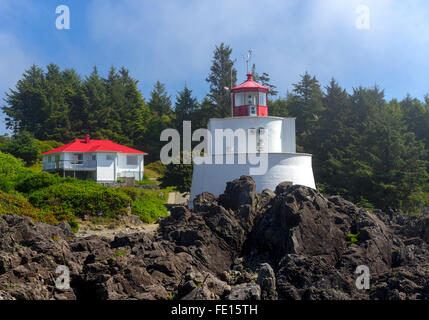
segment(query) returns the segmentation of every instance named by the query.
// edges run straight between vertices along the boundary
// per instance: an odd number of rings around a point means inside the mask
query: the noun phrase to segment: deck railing
[[[43,169],[45,170],[62,169],[96,169],[97,167],[97,161],[95,160],[59,160],[61,161],[53,162],[47,162],[43,163]]]

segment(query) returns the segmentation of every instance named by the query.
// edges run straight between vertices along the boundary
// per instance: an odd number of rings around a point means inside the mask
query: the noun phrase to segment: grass
[[[128,252],[127,249],[123,249],[125,250],[119,250],[114,253],[111,257],[111,259],[114,259],[121,256],[125,256],[127,253]]]
[[[176,300],[177,298],[175,294],[170,292],[167,297],[168,300]]]
[[[159,185],[160,183],[159,181],[155,180],[153,180],[146,179],[139,181],[135,181],[135,185],[137,186],[144,185]]]
[[[153,179],[157,179],[164,175],[166,170],[166,169],[165,165],[161,163],[161,161],[157,160],[159,161],[156,161],[146,165],[144,169],[144,176],[145,180]]]
[[[168,198],[168,193],[172,191],[172,188],[166,188],[168,189],[158,190],[144,189],[135,191],[136,193],[131,209],[132,209],[132,213],[140,217],[141,220],[146,223],[153,223],[157,221],[159,217],[164,217],[168,215],[168,212],[165,206]]]
[[[358,242],[359,241],[358,237],[359,239],[360,232],[359,232],[355,234],[351,233],[350,232],[347,236],[348,239],[347,244],[349,246]]]

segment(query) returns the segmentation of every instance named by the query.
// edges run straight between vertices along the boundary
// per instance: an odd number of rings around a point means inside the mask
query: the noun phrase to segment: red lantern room
[[[269,88],[265,87],[252,80],[252,74],[248,73],[247,76],[247,81],[231,89],[232,94],[233,104],[233,116],[268,116],[267,101],[267,95]]]

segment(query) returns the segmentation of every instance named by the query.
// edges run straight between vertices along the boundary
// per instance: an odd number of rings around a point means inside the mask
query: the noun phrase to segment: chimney
[[[87,133],[85,137],[85,141],[88,145],[90,141],[90,135],[88,134]]]

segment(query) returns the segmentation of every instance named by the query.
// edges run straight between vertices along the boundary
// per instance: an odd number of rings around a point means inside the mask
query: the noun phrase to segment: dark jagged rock
[[[224,194],[220,195],[219,198],[220,203],[227,209],[237,210],[239,208],[243,205],[253,206],[256,196],[256,185],[253,179],[249,176],[241,176],[240,178],[228,183],[227,184]]]
[[[233,287],[232,286],[231,292],[226,298],[226,300],[261,300],[261,290],[259,285],[253,282],[249,282],[251,283],[245,283],[237,285]]]
[[[282,182],[276,187],[275,192],[276,195],[280,195],[286,193],[289,189],[289,188],[293,186],[293,183],[288,181],[284,181],[286,182]]]
[[[185,300],[218,300],[224,297],[231,292],[231,287],[225,282],[220,280],[216,277],[209,273],[205,273],[195,272],[189,267],[181,279],[183,279],[183,283],[179,285],[178,291],[179,297]]]
[[[268,263],[264,263],[259,270],[258,275],[258,279],[257,283],[258,283],[261,289],[261,296],[262,300],[276,300],[278,297],[276,287],[276,279],[275,274],[272,268]]]
[[[326,198],[313,189],[285,182],[280,184],[275,191],[266,190],[256,195],[256,186],[252,178],[244,176],[227,184],[224,194],[217,198],[208,192],[195,197],[193,210],[180,206],[172,207],[170,216],[160,221],[160,228],[156,235],[141,233],[121,235],[110,240],[96,236],[81,238],[75,237],[67,224],[52,226],[33,222],[27,218],[5,215],[0,217],[0,299],[172,299],[310,299],[375,299],[382,300],[405,299],[429,299],[429,214],[410,216],[399,213],[368,212],[337,196]],[[359,290],[356,286],[356,266],[367,265],[370,271],[370,290]],[[70,289],[58,289],[55,284],[58,275],[56,271],[59,265],[70,268]]]
[[[250,237],[253,247],[262,252],[269,252],[274,261],[279,261],[287,254],[296,254],[312,256],[319,256],[325,259],[329,265],[345,267],[350,271],[355,269],[357,265],[366,264],[376,272],[389,270],[391,266],[391,253],[392,241],[391,236],[385,226],[375,215],[357,207],[339,197],[332,197],[327,199],[312,189],[296,185],[287,187],[284,192],[278,190],[283,188],[278,187],[277,195],[271,202],[271,207],[262,215],[257,220]],[[347,246],[348,237],[350,233],[359,234],[358,239],[359,245]]]
[[[284,257],[279,266],[279,270],[277,274],[277,286],[279,299],[308,300],[328,300],[332,299],[336,300],[351,299],[356,289],[350,280],[349,282],[347,277],[334,267],[328,263],[324,257],[316,256],[310,256],[291,254]]]

